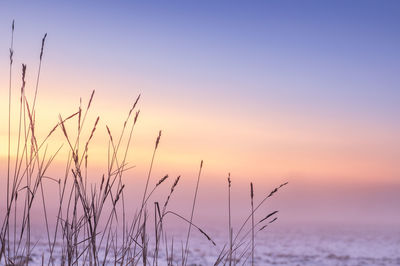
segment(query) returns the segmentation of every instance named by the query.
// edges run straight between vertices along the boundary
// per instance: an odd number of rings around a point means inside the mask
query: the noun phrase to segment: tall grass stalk
[[[203,166],[203,160],[201,160],[199,171],[197,178],[196,187],[194,195],[193,203],[191,213],[189,226],[186,240],[184,256],[183,262],[183,266],[187,264],[188,252],[188,248],[190,235],[192,224],[194,212],[197,196],[200,179],[201,173]]]
[[[231,177],[229,172],[228,176],[227,181],[228,179],[228,225],[229,243],[229,254],[228,258],[229,264],[231,266],[232,264],[232,234],[233,228],[232,230],[231,215]]]
[[[251,230],[252,234],[251,239],[251,262],[252,266],[254,265],[254,226],[254,193],[253,184],[251,181],[250,185],[250,189],[251,205],[251,224],[252,222]]]
[[[8,108],[8,140],[7,163],[7,196],[6,194],[7,200],[6,198],[7,204],[7,209],[10,204],[10,172],[11,142],[10,137],[11,139],[11,99],[12,77],[13,56],[14,52],[13,50],[14,30],[14,20],[13,20],[11,28],[11,42],[9,52],[9,75]],[[2,233],[3,233],[3,227],[0,236],[1,245],[0,254],[0,263],[4,252],[5,246],[5,238]],[[7,237],[9,240],[9,232],[7,232]],[[8,251],[9,253],[9,248]]]

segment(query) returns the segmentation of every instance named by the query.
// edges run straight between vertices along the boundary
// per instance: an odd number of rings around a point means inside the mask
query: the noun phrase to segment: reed
[[[188,231],[186,240],[184,257],[183,261],[183,265],[186,265],[187,261],[188,253],[188,247],[190,235],[192,224],[194,212],[197,196],[200,179],[201,173],[203,166],[203,160],[201,160],[196,186],[194,196],[193,202],[190,219]],[[206,235],[209,240],[210,238]],[[199,230],[202,232],[202,231],[200,228]]]
[[[232,248],[233,250],[232,241],[232,234],[233,228],[232,230],[231,213],[231,181],[230,172],[228,175],[227,181],[228,179],[228,225],[229,243],[229,254],[228,261],[230,266],[232,265]]]
[[[253,203],[254,197],[254,193],[253,184],[251,181],[250,185],[250,189],[251,207],[251,225],[252,223],[251,230],[251,262],[252,266],[254,265],[254,227],[255,229],[254,220],[254,201]]]
[[[214,265],[234,265],[245,264],[251,255],[251,265],[256,264],[254,256],[256,235],[277,219],[276,215],[279,211],[274,211],[255,222],[255,214],[261,205],[287,183],[281,185],[273,190],[259,203],[255,205],[253,186],[251,182],[251,212],[238,231],[234,232],[232,224],[231,187],[231,175],[228,173],[228,242],[223,246],[218,246],[212,237],[199,225],[194,222],[194,215],[204,161],[200,162],[190,213],[187,217],[169,208],[172,197],[181,179],[180,174],[171,182],[168,174],[162,176],[152,185],[152,173],[161,138],[161,129],[158,133],[155,143],[138,209],[134,215],[125,198],[125,193],[129,193],[124,181],[125,174],[132,168],[127,161],[128,154],[132,149],[131,145],[140,112],[138,107],[141,94],[137,96],[119,130],[103,125],[99,116],[93,122],[88,119],[95,93],[94,89],[85,105],[80,98],[78,109],[74,109],[68,117],[59,115],[58,120],[44,137],[37,135],[36,110],[40,88],[40,81],[47,34],[41,40],[38,69],[34,89],[33,99],[28,99],[26,92],[26,74],[28,70],[26,64],[22,65],[19,95],[19,113],[12,114],[12,80],[14,53],[14,32],[15,25],[12,21],[9,66],[8,129],[6,188],[6,209],[1,221],[0,240],[0,264],[9,265],[27,265],[31,263],[37,244],[31,234],[37,229],[32,226],[33,206],[40,206],[43,219],[43,229],[47,251],[40,254],[40,261],[35,262],[44,265],[108,265],[112,264],[129,265],[161,265],[161,255],[168,265],[188,265],[192,229],[196,229],[210,244],[210,248],[216,248],[220,250]],[[93,140],[100,129],[107,132],[107,169],[97,182],[93,182],[87,177],[91,175],[88,166],[91,160],[89,154]],[[176,241],[166,223],[167,217],[174,217],[188,227],[185,242],[176,245]],[[163,203],[154,200],[154,231],[149,229],[152,225],[148,204],[153,198],[156,191],[170,181],[169,191]],[[65,161],[64,173],[56,177],[48,175],[49,169],[62,148],[68,149],[68,155],[61,159]],[[55,132],[60,132],[65,140],[51,154],[49,149],[54,145],[50,140]],[[12,116],[17,118],[16,146],[11,148],[11,128]],[[57,189],[57,199],[50,199],[45,190],[51,182]],[[56,217],[51,216],[49,210],[50,201],[56,205]],[[176,255],[176,246],[181,246],[181,255]],[[10,156],[14,149],[15,157]],[[247,226],[251,218],[251,225]]]
[[[14,20],[13,20],[11,28],[11,42],[9,52],[9,88],[8,95],[9,93],[8,102],[8,127],[7,160],[7,196],[6,194],[7,207],[7,209],[10,203],[10,168],[11,139],[10,141],[11,133],[11,99],[12,79],[12,75],[13,57],[14,51],[13,51],[14,29]],[[0,238],[1,245],[0,254],[0,262],[5,249],[5,237],[1,233]],[[7,236],[9,239],[9,232],[7,232]],[[1,232],[2,233],[3,231],[3,227]],[[9,253],[9,248],[8,251]]]

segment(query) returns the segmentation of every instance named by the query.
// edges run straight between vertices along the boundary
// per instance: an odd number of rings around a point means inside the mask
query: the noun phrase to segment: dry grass
[[[74,264],[93,265],[119,264],[124,265],[158,265],[160,261],[160,252],[163,248],[166,256],[163,260],[169,265],[187,265],[188,261],[191,229],[195,227],[210,243],[210,248],[216,246],[220,251],[214,265],[241,265],[246,263],[251,255],[251,264],[254,264],[255,241],[256,233],[262,231],[269,224],[276,220],[277,211],[272,212],[255,224],[254,215],[261,205],[287,183],[282,184],[265,197],[258,205],[254,206],[254,190],[251,182],[251,212],[237,231],[233,230],[231,218],[231,175],[228,176],[228,246],[218,247],[210,235],[197,225],[193,221],[203,162],[201,161],[189,219],[173,210],[168,210],[168,205],[179,182],[180,176],[175,179],[161,208],[159,202],[154,202],[154,235],[149,234],[149,202],[154,192],[168,180],[168,175],[162,176],[152,189],[149,189],[153,166],[161,138],[161,131],[157,135],[139,210],[133,216],[125,201],[125,186],[123,180],[124,173],[129,169],[126,159],[140,111],[136,109],[141,95],[138,96],[128,114],[118,135],[113,135],[111,130],[107,125],[108,141],[108,149],[107,172],[102,175],[100,183],[88,183],[88,153],[91,142],[98,129],[100,117],[97,117],[89,131],[89,137],[83,141],[87,115],[95,94],[94,90],[84,108],[81,101],[78,110],[65,118],[59,116],[59,120],[45,137],[40,141],[41,137],[36,135],[36,101],[38,93],[41,68],[47,34],[42,38],[34,97],[31,102],[27,98],[25,92],[26,65],[22,65],[22,75],[19,102],[17,146],[15,148],[15,158],[11,158],[11,116],[11,100],[12,88],[14,21],[11,30],[10,60],[9,65],[8,140],[6,210],[1,216],[2,221],[0,235],[0,264],[9,265],[26,265],[30,263],[36,244],[32,238],[33,227],[32,222],[32,207],[35,201],[40,203],[44,220],[43,229],[47,244],[47,252],[40,255],[42,265],[70,265]],[[52,154],[48,154],[48,141],[55,131],[61,131],[69,150],[64,175],[58,178],[48,177],[47,172],[62,145]],[[164,223],[167,215],[176,217],[188,225],[186,243],[181,245],[181,256],[176,256],[174,240]],[[54,182],[58,188],[58,200],[52,200],[52,204],[57,204],[57,219],[51,219],[48,214],[49,201],[44,190],[46,182]],[[123,139],[127,139],[126,145],[122,146]],[[247,224],[251,217],[251,225]]]

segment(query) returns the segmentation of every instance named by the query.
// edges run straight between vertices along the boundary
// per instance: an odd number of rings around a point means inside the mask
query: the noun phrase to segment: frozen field
[[[275,228],[271,227],[269,231],[262,232],[257,235],[255,260],[257,265],[336,265],[400,265],[400,228],[352,227],[321,227],[305,226],[297,228],[286,226],[275,226]],[[197,230],[192,230],[190,245],[189,265],[213,265],[219,252],[226,242],[224,233],[216,231],[211,233],[218,246],[213,246],[199,234]],[[46,243],[41,239],[37,243],[30,265],[41,264],[41,254],[47,251]],[[174,258],[180,261],[181,247],[185,237],[177,231],[174,236]],[[164,260],[159,261],[159,265],[166,265],[164,251],[159,254]],[[250,257],[244,264],[249,265]],[[243,261],[238,264],[243,266]],[[148,258],[152,263],[152,257]]]

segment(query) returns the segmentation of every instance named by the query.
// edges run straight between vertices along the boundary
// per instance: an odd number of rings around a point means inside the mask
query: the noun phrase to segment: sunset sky
[[[4,184],[7,159],[7,135],[9,50],[11,34],[11,21],[15,19],[13,87],[13,109],[17,115],[22,62],[27,64],[27,94],[33,96],[42,35],[47,34],[37,107],[38,134],[44,137],[57,122],[59,113],[65,116],[77,111],[80,96],[85,106],[94,88],[96,92],[87,127],[89,132],[98,114],[101,121],[89,154],[94,172],[100,173],[107,156],[106,124],[115,134],[119,131],[128,111],[139,93],[142,97],[139,106],[141,111],[128,160],[137,167],[126,173],[126,183],[134,188],[138,178],[144,176],[148,168],[158,129],[163,133],[156,158],[153,184],[166,172],[173,177],[182,174],[183,180],[176,198],[192,198],[199,162],[204,159],[204,169],[199,192],[199,216],[220,219],[221,211],[225,216],[227,176],[231,172],[237,207],[248,213],[250,181],[254,182],[258,201],[278,184],[289,181],[289,185],[266,207],[281,210],[280,222],[335,222],[377,224],[400,224],[400,3],[396,1],[251,1],[145,1],[133,3],[129,1],[32,1],[28,2],[0,1],[0,165],[1,172],[0,183]],[[68,152],[65,146],[51,169],[55,176],[64,164],[63,155]],[[63,140],[60,133],[50,140],[56,149]],[[12,134],[16,135],[18,116],[14,115]],[[186,211],[191,206],[176,206]]]

